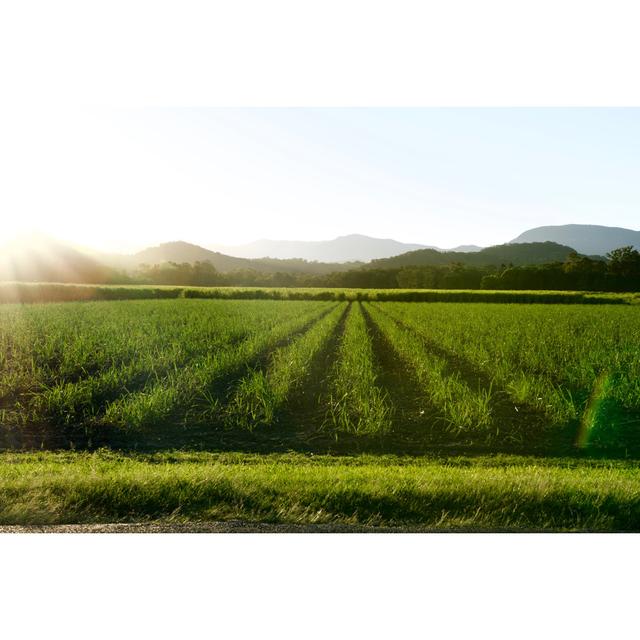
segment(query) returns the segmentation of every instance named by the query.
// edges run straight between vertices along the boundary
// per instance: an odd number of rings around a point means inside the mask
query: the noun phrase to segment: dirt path
[[[185,533],[410,533],[431,532],[435,530],[416,527],[380,527],[353,525],[325,524],[278,524],[241,521],[218,521],[214,522],[174,524],[170,523],[122,523],[88,524],[38,525],[0,525],[0,533]]]

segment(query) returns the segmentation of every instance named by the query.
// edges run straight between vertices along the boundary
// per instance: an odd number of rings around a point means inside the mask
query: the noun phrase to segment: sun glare
[[[56,274],[54,280],[61,282],[73,282],[79,280],[79,274],[69,258],[69,249],[47,235],[39,233],[22,233],[14,236],[13,240],[5,244],[2,248],[0,256],[0,281],[28,281],[36,282],[44,279],[51,280],[50,274]],[[48,277],[43,277],[45,273]]]

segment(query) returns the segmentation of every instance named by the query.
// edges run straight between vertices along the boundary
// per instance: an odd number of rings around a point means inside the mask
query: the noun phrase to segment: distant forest
[[[405,266],[390,268],[366,268],[322,274],[286,273],[263,273],[249,268],[225,273],[218,272],[209,262],[184,263],[180,264],[171,262],[150,266],[142,266],[133,277],[127,279],[128,283],[198,286],[326,287],[365,288],[525,290],[636,291],[640,290],[640,253],[631,247],[623,247],[610,252],[606,259],[592,258],[571,252],[565,260],[541,264],[517,265],[509,264],[477,266],[455,262],[444,265]]]
[[[0,254],[0,281],[53,282],[87,284],[125,284],[195,286],[313,287],[320,288],[542,290],[560,290],[622,292],[640,291],[640,253],[630,245],[610,251],[606,257],[580,255],[569,246],[548,242],[498,245],[473,252],[446,252],[424,249],[366,263],[335,264],[310,262],[304,260],[238,259],[184,243],[171,243],[143,252],[135,257],[147,259],[119,267],[102,263],[65,245],[50,243],[44,246],[23,248],[12,253]]]

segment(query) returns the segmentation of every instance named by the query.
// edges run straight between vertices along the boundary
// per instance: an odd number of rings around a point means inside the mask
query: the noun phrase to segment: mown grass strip
[[[343,432],[359,435],[377,435],[382,436],[390,430],[392,425],[391,418],[393,410],[386,393],[377,385],[377,377],[371,338],[368,332],[360,303],[352,303],[345,323],[344,332],[341,338],[331,382],[332,391],[328,400],[329,408],[323,425],[337,434]]]
[[[260,425],[270,425],[275,421],[278,411],[290,396],[308,376],[312,360],[326,344],[337,325],[345,310],[346,303],[342,303],[291,344],[278,349],[272,354],[270,363],[265,370],[256,370],[241,380],[225,412],[226,422],[230,425],[251,430]]]
[[[142,457],[120,457],[106,453],[86,454],[0,455],[0,524],[98,523],[159,521],[176,523],[233,520],[310,524],[329,523],[418,527],[440,530],[640,531],[640,470],[636,464],[562,460],[552,461],[528,457],[443,459],[362,456],[345,458],[317,456],[187,455],[176,453]]]

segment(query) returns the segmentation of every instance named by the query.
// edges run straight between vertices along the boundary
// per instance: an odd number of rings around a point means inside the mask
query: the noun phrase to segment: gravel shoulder
[[[279,524],[239,521],[217,521],[198,523],[123,523],[89,524],[35,525],[0,525],[0,533],[14,534],[19,533],[75,533],[124,534],[147,533],[157,534],[194,533],[321,533],[415,533],[435,532],[438,530],[414,527],[380,527],[353,525],[325,524]]]

